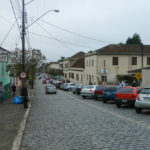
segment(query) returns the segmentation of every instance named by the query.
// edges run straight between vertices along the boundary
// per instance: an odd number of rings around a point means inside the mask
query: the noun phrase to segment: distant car
[[[116,94],[119,89],[123,87],[119,86],[113,86],[111,87],[106,87],[106,89],[105,89],[103,94],[102,99],[104,103],[107,103],[107,101],[113,100],[114,102],[116,98]]]
[[[71,91],[72,89],[76,84],[72,83],[66,83],[63,88],[64,90]]]
[[[42,82],[43,84],[47,84],[47,80],[43,80]]]
[[[53,85],[47,85],[45,88],[45,94],[49,94],[53,93],[56,94],[57,92],[56,87]]]
[[[150,88],[143,88],[139,93],[138,98],[136,100],[135,105],[135,109],[136,113],[141,113],[142,111],[142,109],[150,109]]]
[[[123,87],[121,88],[120,88],[116,94],[116,105],[117,107],[121,107],[122,103],[124,105],[130,106],[134,106],[135,104],[135,100],[137,99],[139,91],[143,88],[135,87]]]
[[[94,92],[97,86],[98,85],[89,85],[87,86],[86,86],[81,90],[80,95],[83,96],[81,97],[85,99],[87,97],[94,98]]]
[[[106,87],[99,85],[97,86],[96,87],[96,88],[94,92],[94,99],[96,100],[101,99],[101,101],[104,94],[104,89],[105,91]]]

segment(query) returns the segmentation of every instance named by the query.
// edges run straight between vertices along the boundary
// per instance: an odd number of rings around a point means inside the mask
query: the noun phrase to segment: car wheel
[[[82,96],[83,99],[87,98],[85,97],[87,96]]]
[[[135,108],[136,113],[141,113],[142,111],[142,109],[140,108]]]
[[[107,100],[105,99],[103,99],[103,103],[107,103]]]
[[[121,107],[121,104],[120,103],[116,103],[116,107],[119,108]]]

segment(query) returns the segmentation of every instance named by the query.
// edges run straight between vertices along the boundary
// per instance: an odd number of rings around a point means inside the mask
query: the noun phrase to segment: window
[[[92,60],[92,66],[94,66],[94,60]]]
[[[74,79],[74,73],[71,73],[71,78]]]
[[[118,65],[118,57],[113,57],[113,65]]]
[[[118,93],[133,93],[133,88],[122,88],[120,89],[119,89]]]
[[[4,77],[4,63],[2,63],[2,77]]]
[[[106,82],[107,80],[107,76],[102,76],[102,80],[101,78],[102,82]]]
[[[88,59],[87,61],[87,68],[88,66]]]
[[[83,77],[81,73],[81,83],[83,81]]]
[[[89,66],[91,66],[91,61],[89,59]]]
[[[76,74],[76,80],[79,81],[79,74]]]
[[[147,65],[150,65],[150,57],[147,57]]]
[[[87,82],[88,80],[88,73],[87,75]]]
[[[137,57],[132,57],[132,65],[137,65]]]

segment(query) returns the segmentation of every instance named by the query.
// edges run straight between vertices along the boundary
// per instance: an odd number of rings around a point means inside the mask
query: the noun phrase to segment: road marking
[[[85,104],[91,107],[93,107],[103,112],[111,115],[121,119],[125,120],[129,122],[131,122],[135,124],[139,125],[144,128],[150,129],[150,125],[145,123],[142,122],[144,121],[138,121],[129,117],[124,116],[119,114],[112,111],[107,110],[103,108],[103,107],[88,103],[88,102],[80,100],[80,99],[74,97],[63,92],[61,93],[66,94],[64,95],[68,96],[79,101],[80,103]]]

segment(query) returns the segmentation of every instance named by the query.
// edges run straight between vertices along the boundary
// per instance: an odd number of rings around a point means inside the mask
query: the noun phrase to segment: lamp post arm
[[[28,28],[39,20],[47,14],[52,11],[57,12],[59,12],[59,10],[50,10],[48,11],[43,14],[38,18],[29,25],[25,28],[27,29]]]

